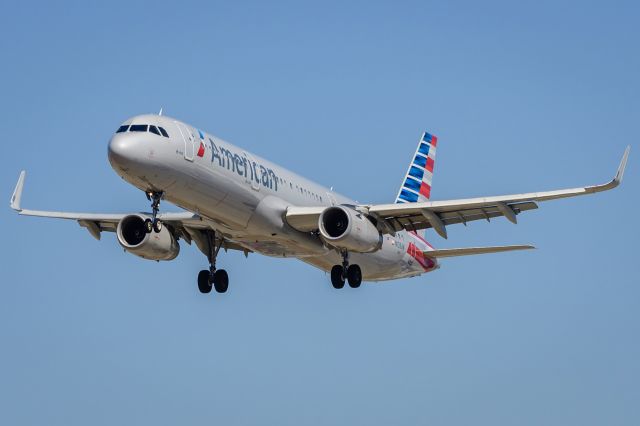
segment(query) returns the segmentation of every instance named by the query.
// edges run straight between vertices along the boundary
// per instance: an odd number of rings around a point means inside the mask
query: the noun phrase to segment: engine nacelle
[[[350,208],[343,206],[333,206],[325,209],[319,217],[319,229],[321,237],[325,242],[335,247],[355,252],[366,253],[376,251],[380,249],[382,245],[383,239],[381,234],[373,223],[363,214]]]
[[[163,226],[159,234],[154,231],[150,233],[146,233],[144,221],[147,217],[135,214],[126,216],[119,221],[117,228],[117,239],[121,246],[127,251],[142,258],[152,260],[171,260],[177,257],[180,251],[180,247],[177,241],[167,227]]]

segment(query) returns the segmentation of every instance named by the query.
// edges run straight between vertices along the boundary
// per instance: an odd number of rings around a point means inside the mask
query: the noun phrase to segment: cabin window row
[[[298,191],[303,195],[313,198],[318,201],[322,202],[323,200],[322,196],[319,195],[302,187],[298,185],[295,185],[295,190]],[[286,187],[287,183],[292,191],[294,188],[294,184],[280,177],[276,178],[279,180],[280,185],[284,185]]]
[[[315,193],[297,185],[296,186],[296,190],[297,188],[300,192],[300,193],[304,195],[315,199],[318,201],[322,202],[322,197],[319,195]]]

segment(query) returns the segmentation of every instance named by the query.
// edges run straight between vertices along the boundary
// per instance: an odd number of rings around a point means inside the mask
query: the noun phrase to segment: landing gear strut
[[[209,293],[213,287],[219,293],[224,293],[228,290],[229,282],[229,278],[227,272],[223,269],[216,269],[216,259],[219,251],[222,246],[223,239],[216,239],[215,232],[213,231],[207,232],[207,236],[209,251],[208,255],[209,265],[210,263],[209,270],[203,270],[198,273],[198,288],[201,293]]]
[[[152,219],[145,219],[145,228],[147,233],[154,231],[158,234],[162,229],[162,223],[157,217],[159,209],[160,202],[164,195],[164,191],[157,192],[151,191],[147,191],[146,194],[148,200],[152,201],[151,208],[152,206]]]
[[[346,280],[351,288],[357,288],[361,285],[362,279],[362,275],[361,268],[355,264],[349,265],[349,256],[347,251],[343,251],[342,254],[343,260],[342,265],[336,265],[332,267],[331,274],[331,281],[334,288],[339,289],[343,288]]]

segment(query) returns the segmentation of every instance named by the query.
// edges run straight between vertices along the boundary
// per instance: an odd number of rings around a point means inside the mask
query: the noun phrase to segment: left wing
[[[22,209],[21,200],[26,173],[22,170],[10,201],[10,207],[21,215],[73,220],[77,221],[79,225],[87,229],[94,238],[100,241],[101,231],[116,232],[118,224],[122,218],[132,214],[138,214],[151,217],[152,213],[145,212],[133,213],[91,213],[48,211]],[[188,212],[174,212],[160,213],[156,216],[166,225],[172,227],[175,238],[181,238],[189,244],[193,241],[206,256],[210,251],[207,233],[214,229],[211,222],[196,214]],[[238,243],[224,238],[221,244],[224,249],[243,251],[246,255],[251,251]]]
[[[26,174],[23,170],[20,175],[11,199],[10,205],[13,210],[17,211],[19,215],[75,220],[83,227],[87,229],[93,237],[99,240],[101,231],[115,232],[119,221],[124,217],[133,213],[90,213],[47,211],[24,209],[21,206],[21,200]],[[181,236],[190,242],[191,241],[189,229],[184,228],[199,229],[209,228],[209,225],[199,216],[190,212],[180,212],[178,213],[162,213],[158,214],[158,218],[166,224],[170,225],[181,234]],[[151,216],[151,213],[140,212],[141,215]]]
[[[615,176],[610,182],[599,185],[542,192],[454,200],[393,204],[371,205],[359,205],[354,208],[377,219],[380,228],[383,232],[392,233],[403,230],[416,231],[421,229],[432,228],[443,238],[447,238],[446,225],[461,223],[465,224],[470,221],[485,219],[489,221],[492,217],[504,216],[513,223],[517,222],[516,216],[522,212],[538,208],[537,202],[577,196],[610,190],[618,186],[622,180],[630,149],[628,146],[625,151]],[[318,219],[325,207],[290,207],[285,216],[288,223],[293,227],[302,231],[312,231],[318,229]]]

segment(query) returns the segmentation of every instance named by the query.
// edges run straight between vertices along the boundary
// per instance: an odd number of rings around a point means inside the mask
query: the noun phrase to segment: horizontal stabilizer
[[[509,246],[478,247],[446,249],[427,251],[423,251],[423,255],[433,258],[437,258],[452,257],[472,255],[494,253],[521,250],[533,249],[536,247],[529,245],[513,245]]]

